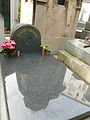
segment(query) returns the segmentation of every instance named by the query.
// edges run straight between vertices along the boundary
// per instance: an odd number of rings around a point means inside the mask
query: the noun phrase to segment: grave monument
[[[65,49],[60,51],[59,52],[59,59],[71,69],[76,73],[85,81],[89,84],[90,84],[90,45],[86,43],[84,39],[74,39],[72,40],[67,40],[65,45]]]
[[[41,51],[41,46],[40,48],[41,42],[41,36],[39,31],[37,27],[29,24],[18,24],[12,29],[11,36],[10,38],[16,42],[16,49],[20,51],[21,52],[29,52],[27,53],[32,52],[36,52]]]
[[[83,30],[80,38],[83,39],[85,39],[85,37],[90,37],[90,15],[89,18],[87,22],[86,21],[85,29]]]

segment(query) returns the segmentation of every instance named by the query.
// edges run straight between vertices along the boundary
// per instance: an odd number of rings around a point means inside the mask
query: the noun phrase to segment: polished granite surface
[[[72,72],[66,67],[61,63],[53,57],[49,55],[47,56],[42,56],[39,54],[34,54],[23,54],[19,57],[13,57],[9,58],[7,57],[5,58],[1,56],[3,78],[4,78],[6,83],[5,83],[7,95],[7,101],[9,110],[10,118],[12,120],[67,120],[76,116],[80,115],[85,112],[90,111],[90,86],[80,79],[77,75]]]

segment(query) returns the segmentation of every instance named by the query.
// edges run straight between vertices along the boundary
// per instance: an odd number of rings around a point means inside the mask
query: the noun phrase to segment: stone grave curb
[[[1,62],[0,65],[0,120],[9,120],[8,113],[8,111],[6,101],[5,92],[3,80],[2,75],[1,66]]]
[[[87,64],[90,65],[90,49],[89,51],[90,47],[85,48],[83,47],[88,45],[83,42],[81,42],[85,40],[77,39],[73,39],[75,40],[67,40],[66,44],[65,45],[65,50],[69,53],[76,57]]]
[[[73,71],[77,74],[86,82],[90,84],[90,66],[78,59],[72,55],[67,52],[68,51],[63,50],[59,51],[58,58],[58,59],[64,63],[66,65]]]

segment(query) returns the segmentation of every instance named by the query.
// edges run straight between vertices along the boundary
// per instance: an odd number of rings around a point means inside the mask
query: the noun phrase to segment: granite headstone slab
[[[40,44],[41,46],[41,36],[39,31],[38,28],[32,25],[28,24],[19,24],[15,26],[15,28],[14,26],[12,30],[10,39],[15,41],[16,43],[16,49],[21,51],[22,52],[36,52],[41,51]]]

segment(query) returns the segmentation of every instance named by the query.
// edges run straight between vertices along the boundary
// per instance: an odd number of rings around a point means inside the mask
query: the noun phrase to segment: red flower
[[[9,53],[12,54],[14,52],[16,43],[14,40],[7,40],[9,41],[4,41],[2,42],[0,47],[4,48],[3,49],[3,52],[9,54]]]
[[[15,49],[14,45],[16,45],[16,44],[14,40],[7,40],[9,41],[4,41],[0,44],[2,44],[0,47],[2,47],[4,49],[8,48],[9,49]]]

